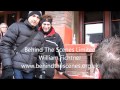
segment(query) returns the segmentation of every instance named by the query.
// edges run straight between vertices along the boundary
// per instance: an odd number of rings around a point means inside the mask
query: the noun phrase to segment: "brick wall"
[[[87,65],[86,67],[87,63],[87,57],[86,53],[77,53],[73,52],[75,53],[67,53],[67,56],[68,58],[66,62],[67,66],[70,66],[66,68],[66,73],[70,75],[82,75],[87,74]]]
[[[52,16],[53,18],[53,23],[52,24],[55,29],[56,32],[59,33],[62,39],[64,44],[72,44],[72,19],[73,21],[72,16],[73,15],[72,11],[45,11],[45,14],[48,14]]]
[[[66,25],[71,28],[72,26],[72,19],[73,21],[72,16],[73,15],[72,11],[46,11],[45,14],[49,14],[53,16],[53,26],[56,26],[59,25],[57,26]]]

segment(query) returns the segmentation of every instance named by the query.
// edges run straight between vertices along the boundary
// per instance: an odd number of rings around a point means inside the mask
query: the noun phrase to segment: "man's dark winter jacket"
[[[13,66],[13,68],[21,69],[22,70],[27,73],[28,73],[34,70],[35,68],[35,64],[36,66],[37,59],[39,52],[40,51],[35,51],[35,49],[40,49],[42,47],[44,40],[43,34],[40,32],[38,32],[34,38],[33,38],[31,42],[30,42],[21,50],[19,51],[21,52],[16,53],[14,57],[10,57],[13,56],[13,52],[14,52],[13,50],[22,44],[25,40],[29,39],[32,34],[33,34],[33,30],[36,30],[37,32],[37,27],[34,27],[34,29],[26,19],[25,22],[15,23],[14,23],[8,28],[8,32],[6,34],[2,39],[1,43],[0,44],[0,55],[2,59],[2,63],[3,67],[9,66]]]
[[[64,72],[65,70],[66,59],[65,61],[66,54],[64,48],[63,42],[59,34],[55,32],[54,28],[52,26],[51,30],[52,29],[50,33],[45,37],[43,38],[45,38],[44,47],[45,48],[44,51],[45,49],[43,57],[42,56],[38,59],[45,61],[46,68],[45,72],[47,76],[53,78],[54,74],[55,66],[54,65],[57,58],[58,56],[59,71]],[[39,30],[44,33],[41,27],[40,26]]]

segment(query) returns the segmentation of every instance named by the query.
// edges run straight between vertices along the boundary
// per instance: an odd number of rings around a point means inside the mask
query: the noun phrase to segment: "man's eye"
[[[32,16],[35,17],[35,15]]]
[[[37,16],[38,19],[41,19],[39,18],[41,17]]]

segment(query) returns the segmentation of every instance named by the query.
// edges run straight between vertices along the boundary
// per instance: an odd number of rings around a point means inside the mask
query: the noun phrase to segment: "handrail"
[[[97,44],[65,44],[65,51],[68,52],[95,52],[95,48],[97,47]]]

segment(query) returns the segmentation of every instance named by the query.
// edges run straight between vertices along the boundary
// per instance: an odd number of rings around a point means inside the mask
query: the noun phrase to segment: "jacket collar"
[[[52,29],[51,32],[46,36],[53,36],[55,34],[55,30],[52,26],[51,28]],[[38,30],[41,31],[42,31],[42,26],[40,26]]]

